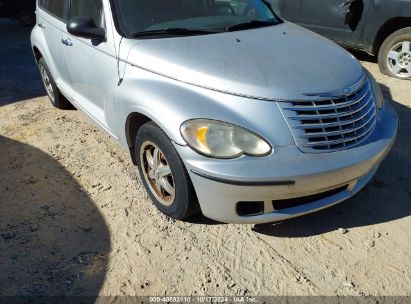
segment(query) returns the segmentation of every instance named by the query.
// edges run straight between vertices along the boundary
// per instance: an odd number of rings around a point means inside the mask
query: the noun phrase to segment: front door
[[[66,25],[68,5],[68,0],[39,0],[38,4],[40,8],[37,12],[37,22],[36,26],[40,28],[40,30],[44,32],[44,38],[47,45],[47,49],[43,51],[46,62],[57,85],[61,90],[66,91],[68,84],[68,73],[64,56],[64,48],[62,42],[62,38],[64,37],[66,30]]]
[[[107,40],[102,42],[76,37],[66,33],[68,41],[65,51],[66,60],[70,78],[70,87],[74,102],[103,128],[109,131],[107,124],[105,113],[106,107],[108,103],[112,102],[114,89],[117,85],[118,75],[115,45],[112,33],[107,27],[106,17],[106,10],[110,8],[105,8],[102,0],[71,0],[70,11],[70,18],[78,16],[83,16],[92,17],[96,25],[106,29]]]

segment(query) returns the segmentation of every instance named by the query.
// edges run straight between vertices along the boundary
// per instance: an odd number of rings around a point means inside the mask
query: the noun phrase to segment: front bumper
[[[302,153],[296,146],[284,147],[277,147],[270,156],[259,158],[245,156],[234,160],[221,160],[209,158],[199,155],[187,147],[175,145],[185,164],[195,189],[203,214],[208,217],[223,222],[253,224],[280,221],[314,212],[332,206],[349,198],[362,189],[372,178],[381,162],[392,148],[398,131],[398,117],[391,105],[387,103],[377,116],[377,125],[372,135],[360,146],[350,149],[337,152],[317,154]],[[305,197],[330,191],[342,187],[341,191],[297,206],[279,210],[274,210],[273,201]],[[251,204],[262,201],[264,206],[262,214],[241,216],[237,213],[237,206],[238,202],[247,202]]]

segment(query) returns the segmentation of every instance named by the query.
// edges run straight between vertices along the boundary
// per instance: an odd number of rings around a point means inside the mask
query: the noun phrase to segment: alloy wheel
[[[48,95],[52,102],[56,101],[55,100],[55,97],[53,87],[49,76],[46,70],[42,65],[40,68],[40,69],[42,80],[45,87]]]
[[[174,202],[176,189],[173,174],[165,155],[157,145],[149,141],[145,141],[141,147],[140,152],[140,160],[144,178],[148,185],[150,190],[161,204],[167,206],[171,206]]]
[[[393,74],[400,78],[407,78],[411,76],[411,41],[403,41],[394,45],[389,52],[387,57],[388,63],[388,67]]]

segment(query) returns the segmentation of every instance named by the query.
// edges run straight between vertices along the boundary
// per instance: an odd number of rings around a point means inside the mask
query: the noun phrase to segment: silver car
[[[376,81],[352,55],[328,40],[300,27],[282,20],[274,14],[269,4],[262,0],[38,0],[36,25],[31,36],[33,50],[50,101],[58,108],[77,107],[127,150],[138,167],[143,182],[155,206],[167,216],[177,219],[185,219],[201,211],[205,216],[222,222],[241,223],[259,223],[281,221],[329,207],[350,198],[368,183],[393,145],[398,129],[398,117],[392,106],[386,102]]]

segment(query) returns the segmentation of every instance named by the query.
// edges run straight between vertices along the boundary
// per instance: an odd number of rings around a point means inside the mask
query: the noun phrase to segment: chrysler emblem
[[[350,95],[351,91],[349,88],[347,88],[343,90],[343,93],[346,95]]]

